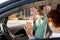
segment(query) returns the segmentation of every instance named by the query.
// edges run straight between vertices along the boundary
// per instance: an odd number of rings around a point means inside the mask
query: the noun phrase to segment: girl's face
[[[54,30],[54,28],[52,22],[49,22],[49,27],[53,32]]]
[[[49,24],[49,28],[53,31],[55,30],[55,27],[54,26],[51,18],[47,18],[48,24]]]
[[[59,32],[60,30],[60,28],[56,28],[54,24],[52,19],[51,18],[47,18],[47,22],[48,20],[49,27],[52,31],[53,32]]]

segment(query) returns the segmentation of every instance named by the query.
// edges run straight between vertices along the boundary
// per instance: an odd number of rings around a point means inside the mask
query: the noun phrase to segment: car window
[[[52,27],[51,24],[49,25],[49,23],[47,22],[46,15],[47,15],[47,13],[49,13],[51,9],[52,10],[52,5],[49,4],[49,5],[46,5],[45,4],[43,5],[43,1],[42,4],[40,4],[40,6],[37,5],[40,3],[38,2],[38,4],[34,4],[34,3],[32,3],[33,5],[30,4],[27,4],[27,6],[25,5],[20,7],[20,10],[18,12],[13,12],[13,13],[11,13],[11,15],[8,16],[8,21],[7,21],[7,25],[9,28],[13,28],[11,30],[15,29],[16,31],[17,29],[21,30],[22,29],[26,28],[27,30],[28,30],[28,33],[31,33],[32,32],[32,34],[34,37],[36,37],[36,38],[55,38],[55,37],[60,37],[59,35],[60,35],[60,34],[57,33],[57,34],[54,34],[53,31],[55,31],[55,30],[53,30],[53,29],[51,30]],[[28,35],[26,30],[25,31],[28,37],[30,36]],[[54,10],[56,7],[53,7]],[[27,29],[29,27],[30,27],[29,30]],[[31,5],[31,7],[29,5]],[[41,15],[43,15],[41,16]],[[28,22],[30,22],[28,23]],[[26,27],[27,26],[27,28]],[[58,35],[56,36],[56,35]],[[31,25],[30,25],[31,24]],[[51,27],[51,28],[50,27]],[[53,31],[52,31],[53,30]],[[33,31],[33,32],[32,31]]]
[[[13,14],[12,15],[8,16],[7,26],[10,28],[14,29],[16,27],[17,28],[21,28],[19,30],[24,28],[25,27],[27,22],[30,22],[33,29],[33,30],[37,30],[36,29],[37,28],[40,26],[40,21],[39,17],[40,19],[38,9],[39,6],[37,7],[38,6],[29,8],[23,10],[23,9],[18,12],[11,13]],[[46,29],[47,30],[50,30],[45,27],[43,30],[45,30],[43,33],[44,34],[46,34]],[[33,33],[35,36],[35,31]],[[45,12],[45,8],[44,6],[44,10]],[[34,22],[35,19],[35,24]],[[43,23],[42,20],[41,22]],[[47,32],[48,33],[50,31]],[[41,7],[42,7],[42,6],[41,5]],[[47,22],[46,21],[46,23],[47,23]],[[47,27],[47,24],[46,25]],[[42,26],[42,25],[41,24],[41,26]],[[42,31],[42,28],[41,29]],[[37,32],[38,32],[39,31],[37,31]],[[39,34],[38,33],[38,35],[39,35]],[[36,27],[36,28],[35,28],[35,27]]]

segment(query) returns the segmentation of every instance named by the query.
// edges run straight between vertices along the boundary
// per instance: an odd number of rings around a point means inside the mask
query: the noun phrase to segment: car
[[[32,25],[32,21],[29,14],[23,14],[23,12],[25,13],[25,10],[27,9],[27,11],[31,8],[36,6],[42,6],[47,4],[51,4],[52,7],[52,9],[59,9],[60,7],[59,8],[57,7],[58,4],[60,5],[60,0],[57,1],[57,3],[55,3],[55,5],[53,5],[54,3],[52,3],[53,4],[49,3],[49,1],[46,0],[10,0],[0,4],[0,40],[28,40],[28,37],[23,27],[25,26],[26,21],[30,21]],[[60,38],[42,38],[42,39],[38,39],[38,40],[51,40],[54,39],[55,40],[56,39],[56,40],[60,40]],[[16,14],[18,18],[16,18]],[[20,12],[22,12],[22,14]],[[26,13],[28,13],[28,12],[26,12]],[[20,15],[18,13],[20,13]],[[12,16],[14,16],[13,18]],[[51,2],[53,2],[51,1]],[[55,6],[55,5],[57,5]],[[11,15],[13,15],[11,16]],[[26,16],[28,16],[26,17]],[[53,0],[54,1],[54,0]],[[15,16],[14,16],[15,15]],[[12,17],[12,18],[11,18]],[[14,19],[15,18],[15,19]]]

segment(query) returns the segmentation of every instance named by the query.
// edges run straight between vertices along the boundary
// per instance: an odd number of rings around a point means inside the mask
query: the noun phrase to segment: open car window
[[[49,28],[49,24],[47,23],[47,21],[45,22],[46,19],[45,17],[46,17],[47,12],[48,12],[53,9],[51,8],[52,6],[51,5],[45,5],[45,1],[40,1],[40,2],[37,2],[37,4],[36,3],[27,4],[19,7],[20,10],[12,13],[11,13],[11,15],[8,16],[8,21],[7,21],[7,25],[9,28],[12,28],[12,29],[18,29],[21,30],[21,29],[24,29],[25,26],[25,27],[27,22],[30,22],[34,32],[33,33],[34,33],[34,36],[36,36],[38,38],[38,36],[40,36],[40,34],[38,34],[38,33],[43,33],[41,35],[43,35],[43,37],[42,38],[46,38],[46,36],[48,36],[47,38],[50,38],[51,35],[52,33],[51,29]],[[39,11],[38,11],[39,9],[38,7],[43,7],[43,12],[44,12],[45,16],[44,16],[41,18],[41,16],[39,15]],[[35,20],[35,24],[34,24],[34,19],[33,19],[34,16],[37,19]],[[45,27],[43,27],[44,26],[44,23],[45,23]],[[41,27],[40,31],[38,30]],[[37,27],[34,29],[34,27]],[[45,30],[42,32],[42,30]],[[43,18],[45,18],[45,20]],[[37,32],[36,32],[37,29]],[[38,4],[40,4],[38,5]],[[28,5],[26,6],[26,5]],[[44,7],[43,6],[44,6]],[[44,21],[43,20],[44,20]],[[42,28],[43,27],[43,28]],[[35,30],[35,31],[34,30]],[[39,32],[38,31],[39,31]],[[38,33],[37,33],[38,32]],[[50,33],[50,34],[49,33]],[[38,36],[37,35],[38,35]]]
[[[35,6],[36,7],[26,8],[26,9],[21,9],[21,10],[19,10],[19,12],[15,12],[8,16],[8,21],[7,21],[7,25],[11,30],[16,29],[16,30],[21,30],[21,29],[24,29],[24,27],[25,27],[27,22],[30,22],[32,27],[33,28],[36,25],[38,29],[38,25],[40,25],[40,23],[39,23],[40,21],[38,21],[39,20],[38,17],[39,17],[39,12],[38,12],[38,9],[37,9],[39,6]],[[45,31],[43,32],[43,35],[47,33],[50,32],[50,29],[47,29],[47,27],[44,28]],[[34,25],[34,18],[36,18],[37,21],[36,21],[37,23]],[[33,33],[35,35],[35,31]],[[42,5],[41,7],[45,5]],[[48,32],[47,30],[49,30]],[[39,33],[38,35],[40,35]],[[35,17],[33,18],[33,17]],[[47,24],[46,25],[47,26]],[[50,6],[49,6],[50,7]],[[45,9],[44,10],[45,10]],[[46,22],[47,23],[47,22]],[[48,27],[49,28],[49,27]],[[33,29],[34,30],[34,29]],[[47,32],[46,31],[47,31]]]

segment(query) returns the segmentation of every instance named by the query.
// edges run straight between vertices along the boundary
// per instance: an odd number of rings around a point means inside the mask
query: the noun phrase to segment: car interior
[[[51,6],[51,10],[56,9],[60,9],[60,0],[55,0],[57,1],[53,3],[54,0],[51,0],[51,2],[47,0],[10,0],[6,2],[0,4],[0,40],[28,40],[29,38],[26,33],[23,27],[24,27],[26,22],[29,21],[32,25],[33,21],[31,16],[33,11],[31,10],[34,10],[35,7],[41,6],[49,4]],[[60,38],[40,38],[42,39],[37,39],[40,40],[60,40]],[[50,31],[47,27],[46,29],[46,32]],[[54,5],[53,6],[53,4],[54,4]],[[35,11],[36,11],[36,10],[35,9]]]

